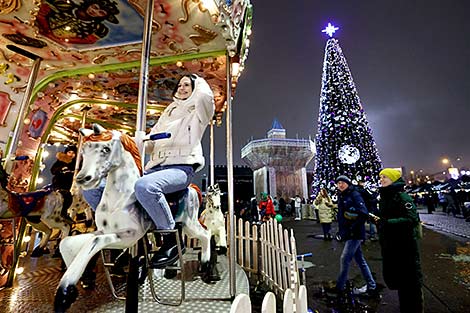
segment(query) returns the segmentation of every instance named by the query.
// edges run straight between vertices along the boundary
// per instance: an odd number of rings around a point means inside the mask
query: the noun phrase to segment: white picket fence
[[[268,292],[265,296],[263,303],[263,313],[276,313],[276,295],[283,300],[283,313],[293,312],[300,313],[307,313],[307,289],[300,284],[297,260],[296,242],[293,231],[285,229],[274,219],[259,225],[238,219],[235,226],[235,245],[236,261],[250,277],[266,284],[274,292]],[[239,294],[233,302],[231,309],[232,313],[251,312],[251,302],[247,295]],[[188,240],[187,245],[194,248],[199,246],[197,240]]]
[[[236,256],[237,262],[245,271],[251,275],[256,274],[259,280],[265,282],[270,289],[283,300],[284,313],[291,312],[302,313],[307,312],[307,301],[306,288],[300,285],[297,261],[296,241],[292,229],[290,232],[282,227],[274,218],[260,225],[253,225],[249,222],[238,219],[235,232],[236,248],[237,255]],[[267,301],[263,312],[276,312],[275,307],[275,297],[273,293],[267,293],[263,302]],[[235,311],[238,305],[244,309],[246,300],[234,301],[232,307]],[[274,308],[272,311],[272,298],[274,298]]]

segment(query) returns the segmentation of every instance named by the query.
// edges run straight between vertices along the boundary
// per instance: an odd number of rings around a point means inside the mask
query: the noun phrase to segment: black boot
[[[175,233],[166,233],[168,234],[162,235],[163,239],[163,243],[159,250],[153,256],[150,261],[150,268],[163,268],[174,263],[178,258],[178,250]],[[174,229],[178,229],[178,235],[180,239],[181,247],[183,255],[185,253],[185,247],[182,238],[182,224],[177,222]]]

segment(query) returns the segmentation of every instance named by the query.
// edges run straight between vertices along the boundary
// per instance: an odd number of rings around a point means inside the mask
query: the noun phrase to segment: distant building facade
[[[306,166],[313,158],[315,154],[315,146],[312,140],[308,139],[286,139],[286,131],[276,118],[272,125],[272,129],[268,131],[267,138],[249,141],[249,143],[242,148],[241,153],[242,160],[253,170],[253,176],[254,192],[258,197],[261,192],[266,192],[273,196],[282,197],[285,199],[298,195],[307,199],[309,196],[309,190],[307,182],[307,173]]]
[[[234,203],[239,203],[243,201],[248,202],[253,195],[253,171],[247,166],[234,166],[233,170],[234,188]],[[227,200],[228,183],[227,182],[227,168],[224,164],[224,166],[215,166],[214,171],[214,181],[218,184],[220,189],[223,194],[222,200],[225,204]],[[227,205],[223,205],[223,208],[227,208]]]

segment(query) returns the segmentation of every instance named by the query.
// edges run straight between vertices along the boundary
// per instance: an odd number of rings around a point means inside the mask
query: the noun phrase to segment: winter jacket
[[[268,199],[264,201],[260,201],[259,205],[258,206],[260,211],[260,215],[263,217],[264,216],[274,216],[276,215],[276,211],[275,213],[273,202],[269,196]]]
[[[338,202],[338,214],[337,218],[338,220],[339,234],[343,240],[351,240],[349,239],[361,240],[365,240],[365,222],[368,217],[368,212],[363,199],[358,191],[352,186],[339,193]]]
[[[204,79],[198,77],[195,82],[194,90],[188,99],[182,100],[175,98],[173,102],[166,108],[153,128],[151,129],[150,134],[165,132],[172,134],[170,138],[146,142],[146,152],[150,153],[150,159],[144,168],[147,170],[158,165],[196,165],[196,172],[203,168],[205,163],[201,142],[205,130],[213,116],[215,110],[213,93],[210,87]]]
[[[320,222],[321,223],[332,223],[333,219],[333,213],[334,215],[333,209],[335,205],[331,200],[324,197],[319,194],[316,198],[314,204],[318,210],[318,214]]]
[[[59,151],[56,155],[57,160],[52,166],[50,170],[53,176],[52,181],[52,185],[54,189],[59,189],[70,190],[72,185],[74,172],[75,168],[76,158],[70,158],[67,154]]]
[[[378,230],[383,262],[383,274],[384,280],[389,289],[398,289],[412,285],[419,287],[422,283],[422,275],[420,263],[420,258],[418,242],[419,233],[418,226],[420,222],[418,213],[411,197],[403,191],[405,184],[401,177],[398,181],[386,187],[379,188],[380,195],[379,210],[378,214],[380,218]]]

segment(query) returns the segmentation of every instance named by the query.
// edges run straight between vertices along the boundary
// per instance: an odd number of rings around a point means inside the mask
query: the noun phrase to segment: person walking
[[[354,187],[349,177],[342,175],[335,180],[339,191],[338,202],[338,223],[339,231],[336,239],[346,241],[340,258],[340,272],[336,284],[336,289],[338,293],[339,300],[345,297],[345,290],[350,264],[353,258],[359,267],[364,278],[367,284],[367,295],[374,297],[378,296],[376,287],[376,283],[372,275],[369,267],[364,257],[360,246],[365,239],[365,222],[368,217],[368,212],[363,199],[358,191]]]
[[[322,227],[323,233],[323,240],[332,240],[331,232],[331,225],[333,220],[333,216],[334,212],[333,209],[335,205],[328,194],[325,188],[321,188],[319,193],[314,202],[315,205],[318,210],[319,214],[319,219]]]
[[[378,217],[377,221],[378,225],[379,241],[381,248],[383,267],[383,275],[385,283],[389,289],[398,291],[400,310],[403,313],[423,313],[423,308],[422,275],[418,240],[420,236],[420,219],[412,199],[404,190],[405,183],[401,176],[401,172],[397,170],[389,168],[385,168],[379,174],[381,187],[379,189],[380,196]]]
[[[302,200],[299,195],[296,195],[294,199],[295,213],[295,220],[301,220],[301,215],[302,217],[301,210]]]

